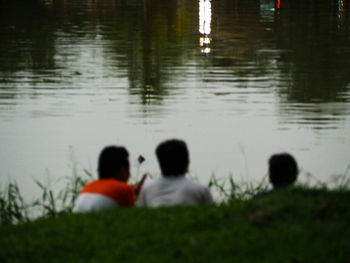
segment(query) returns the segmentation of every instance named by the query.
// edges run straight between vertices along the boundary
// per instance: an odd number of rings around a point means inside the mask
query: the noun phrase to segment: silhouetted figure
[[[124,147],[112,146],[108,146],[101,151],[98,162],[98,173],[99,179],[90,182],[85,185],[79,194],[72,212],[82,212],[94,210],[101,210],[119,207],[129,207],[135,205],[135,200],[141,188],[146,176],[144,175],[140,182],[134,187],[126,183],[130,176],[130,168],[128,156],[129,156],[128,152]]]
[[[293,156],[287,153],[283,153],[281,154],[276,154],[271,156],[269,160],[269,179],[274,189],[277,189],[286,186],[292,185],[296,180],[297,179],[298,171],[297,163]]]
[[[255,197],[263,196],[268,194],[276,190],[289,186],[293,185],[297,178],[298,172],[298,168],[297,163],[293,156],[287,153],[281,153],[279,154],[275,154],[270,157],[269,162],[269,180],[273,187],[273,189],[269,191],[258,193]]]
[[[156,149],[156,154],[160,167],[162,173],[162,177],[154,179],[150,182],[146,182],[141,191],[137,204],[140,206],[155,207],[160,206],[183,205],[195,205],[211,203],[214,201],[208,188],[198,183],[192,181],[186,178],[185,175],[188,171],[189,165],[189,153],[186,145],[184,141],[175,139],[171,139],[160,143]]]

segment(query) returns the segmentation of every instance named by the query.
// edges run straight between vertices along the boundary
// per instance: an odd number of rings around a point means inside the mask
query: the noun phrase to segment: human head
[[[189,162],[189,154],[186,143],[184,141],[176,139],[170,139],[172,140],[167,140],[159,144],[156,149],[156,154],[163,176],[171,176],[182,175],[186,173],[188,168]]]
[[[279,154],[275,154],[270,157],[269,162],[269,175],[270,181],[274,187],[275,188],[277,188],[293,184],[296,180],[297,179],[298,171],[297,163],[293,156],[287,153],[283,153]]]
[[[126,182],[130,176],[129,169],[128,151],[124,147],[118,146],[107,146],[101,151],[98,162],[98,171],[99,179],[115,178],[115,179]]]

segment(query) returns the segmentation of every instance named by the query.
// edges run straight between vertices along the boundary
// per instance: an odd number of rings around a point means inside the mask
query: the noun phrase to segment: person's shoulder
[[[98,188],[100,184],[100,180],[98,179],[94,180],[93,180],[86,183],[82,188],[80,192],[80,193],[84,192],[88,192],[95,189],[97,186]]]
[[[117,185],[124,186],[128,186],[130,185],[126,182],[122,181],[112,178],[110,179],[106,179],[110,181],[109,182],[114,184]]]
[[[147,178],[142,187],[142,189],[147,189],[154,186],[155,185],[159,184],[161,180],[161,177],[158,177],[154,178]]]
[[[198,204],[208,204],[213,203],[213,199],[209,188],[206,186],[198,182],[187,178],[185,187],[183,190],[183,191],[192,196],[195,196],[196,202]]]
[[[190,188],[196,189],[199,190],[207,190],[208,188],[202,184],[198,182],[191,179],[185,177],[184,180],[186,180],[186,185]]]
[[[103,181],[99,184],[104,185],[105,188],[109,189],[120,190],[124,190],[128,191],[133,190],[133,187],[129,184],[125,182],[120,181],[113,178],[108,179],[100,180]]]

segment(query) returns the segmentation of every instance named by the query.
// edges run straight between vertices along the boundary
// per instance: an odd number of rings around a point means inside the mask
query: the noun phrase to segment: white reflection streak
[[[207,46],[209,45],[211,40],[209,36],[211,32],[211,4],[210,0],[199,0],[199,31],[203,36],[200,37],[200,46],[202,47],[201,52],[206,54],[210,53],[210,48]]]
[[[211,4],[210,0],[199,0],[199,32],[202,34],[209,35],[211,32]]]
[[[339,20],[338,24],[340,24],[337,26],[341,26],[343,22],[344,14],[344,0],[338,0],[338,20]]]

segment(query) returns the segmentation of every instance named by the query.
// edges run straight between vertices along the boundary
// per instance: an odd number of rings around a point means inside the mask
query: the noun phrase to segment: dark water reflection
[[[75,77],[83,73],[73,66],[78,52],[90,45],[103,50],[101,56],[107,67],[126,70],[131,94],[139,95],[143,104],[159,103],[177,78],[185,74],[187,63],[193,59],[197,65],[212,69],[205,77],[214,82],[226,81],[239,82],[238,87],[244,88],[248,82],[263,82],[270,78],[278,88],[277,93],[290,102],[310,103],[327,102],[346,102],[350,75],[348,71],[350,60],[349,14],[347,1],[272,1],[265,0],[233,1],[201,1],[211,5],[211,34],[207,34],[210,41],[210,56],[206,58],[199,54],[198,41],[198,3],[194,1],[96,1],[8,1],[1,5],[1,22],[0,33],[2,37],[0,59],[2,89],[19,87],[21,83],[16,74],[21,71],[28,71],[26,83],[34,89],[38,82],[62,84],[57,88],[63,87],[62,78]],[[217,70],[225,70],[225,75],[216,78]]]
[[[322,130],[328,141],[316,145],[338,147],[329,141],[340,139],[343,145],[349,143],[345,135],[349,129],[350,69],[350,10],[349,1],[287,0],[201,0],[197,1],[177,0],[26,0],[1,0],[0,7],[0,117],[9,122],[31,118],[56,120],[57,117],[83,119],[86,113],[95,113],[97,120],[111,111],[125,112],[121,117],[127,124],[130,118],[145,125],[155,125],[153,140],[176,133],[176,129],[163,123],[168,119],[179,121],[178,113],[193,119],[200,119],[205,115],[214,117],[220,116],[239,126],[245,126],[235,117],[245,115],[258,123],[252,129],[259,129],[261,122],[269,125],[277,119],[271,130],[278,132],[306,129]],[[309,150],[311,146],[303,146],[301,142],[297,148],[285,146],[284,149]],[[188,134],[194,133],[189,126],[179,124],[178,130],[189,130]],[[9,136],[10,128],[2,130],[2,136]],[[211,129],[208,123],[203,129]],[[350,160],[343,160],[343,165]]]

